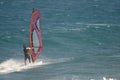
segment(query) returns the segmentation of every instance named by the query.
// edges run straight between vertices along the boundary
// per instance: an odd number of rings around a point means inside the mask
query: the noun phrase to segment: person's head
[[[23,48],[26,48],[26,45],[24,43]]]

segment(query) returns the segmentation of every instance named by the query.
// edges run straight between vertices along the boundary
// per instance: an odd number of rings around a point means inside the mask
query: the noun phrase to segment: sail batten
[[[33,11],[30,24],[30,46],[31,50],[30,51],[33,63],[35,61],[42,51],[42,37],[41,26],[40,15],[40,11],[38,10],[34,10],[36,11]]]

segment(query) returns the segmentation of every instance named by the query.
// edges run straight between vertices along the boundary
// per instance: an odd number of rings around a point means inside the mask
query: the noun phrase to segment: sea
[[[120,80],[120,0],[0,0],[0,80]],[[27,63],[27,65],[24,65],[23,43],[29,46],[29,32],[31,16],[33,8],[40,10],[40,16],[42,24],[42,31],[43,51],[34,63]]]

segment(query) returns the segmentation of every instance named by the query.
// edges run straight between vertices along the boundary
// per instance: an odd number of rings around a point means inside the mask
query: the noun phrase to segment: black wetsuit
[[[27,58],[29,60],[29,64],[30,62],[31,64],[30,55],[29,49],[25,48],[23,49],[25,58],[25,65],[26,63]]]

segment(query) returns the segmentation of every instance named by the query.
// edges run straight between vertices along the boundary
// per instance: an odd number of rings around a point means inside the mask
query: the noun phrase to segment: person
[[[26,66],[26,61],[28,58],[30,64],[31,62],[30,51],[30,47],[26,47],[26,45],[23,45],[23,49],[25,58],[25,64]]]

